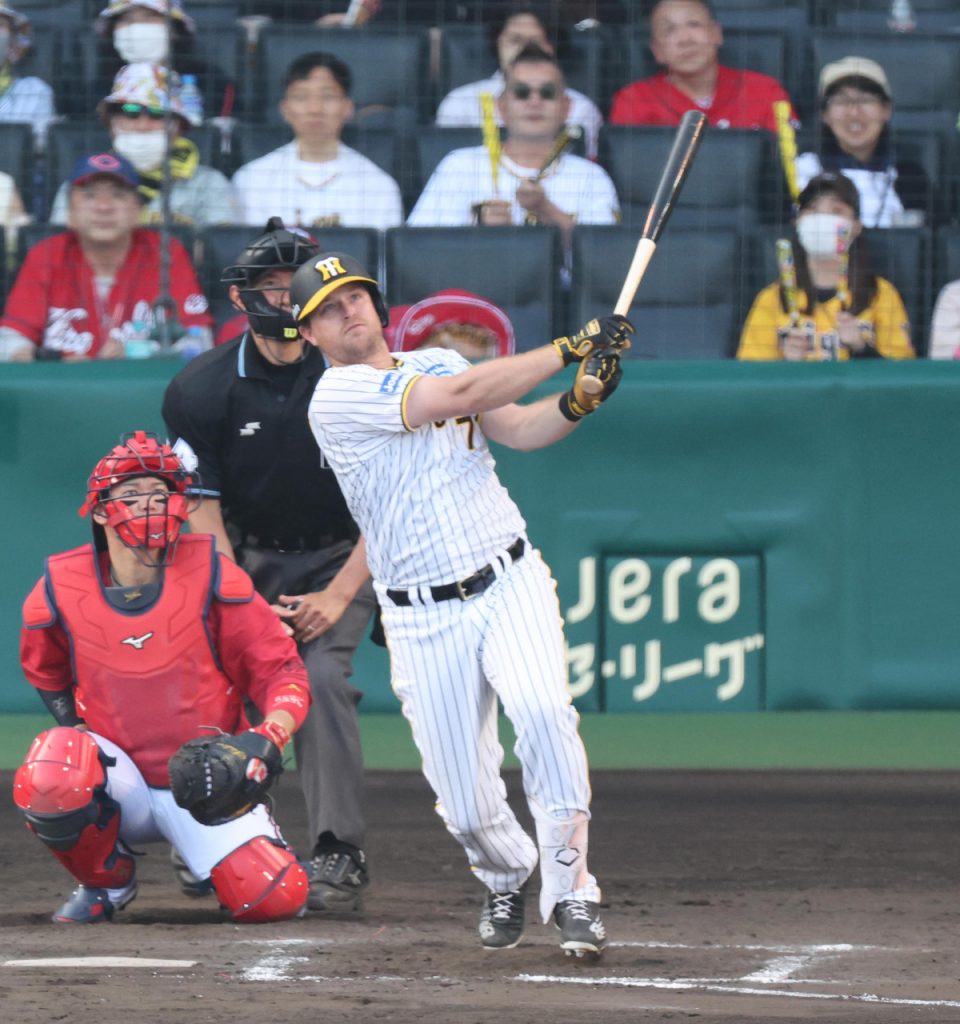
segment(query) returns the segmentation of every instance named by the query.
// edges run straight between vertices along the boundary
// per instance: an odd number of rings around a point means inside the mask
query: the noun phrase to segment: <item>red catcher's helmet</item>
[[[122,436],[120,443],[98,462],[88,479],[86,500],[78,511],[82,517],[100,506],[107,515],[106,524],[115,529],[121,541],[130,548],[166,548],[174,544],[188,515],[189,505],[186,490],[191,481],[191,476],[177,455],[153,433],[138,430]],[[122,482],[145,476],[155,477],[167,483],[171,495],[161,506],[154,500],[131,502],[127,499],[108,497],[110,489]]]

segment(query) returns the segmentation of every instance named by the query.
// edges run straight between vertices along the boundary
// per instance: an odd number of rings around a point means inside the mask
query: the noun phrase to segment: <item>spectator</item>
[[[497,103],[507,131],[494,173],[491,155],[485,145],[455,150],[447,155],[432,174],[408,219],[409,226],[498,225],[532,223],[557,225],[568,236],[575,223],[612,224],[618,220],[619,206],[614,186],[606,172],[594,163],[569,153],[554,155],[555,142],[565,122],[571,101],[564,93],[564,79],[556,59],[537,47],[528,46],[516,57],[507,74],[505,87]]]
[[[236,86],[219,67],[198,56],[194,51],[196,24],[186,13],[181,0],[111,0],[95,20],[95,28],[103,43],[98,62],[95,95],[103,95],[122,65],[145,62],[159,64],[170,63],[179,74],[194,76],[204,100],[204,112],[207,117],[230,116],[236,113],[237,95]],[[172,28],[171,39],[167,33],[167,17],[168,9]]]
[[[137,227],[140,211],[137,173],[129,162],[111,152],[80,158],[70,178],[69,209],[70,229],[39,242],[29,251],[8,298],[5,313],[0,322],[0,359],[25,362],[36,358],[78,360],[93,358],[122,358],[125,354],[124,342],[159,324],[160,274],[160,237],[157,232]],[[174,238],[170,239],[170,291],[176,319],[182,328],[198,328],[190,342],[209,345],[212,321],[185,248]]]
[[[739,360],[809,360],[866,358],[910,358],[914,356],[906,310],[894,285],[873,273],[859,215],[859,195],[853,183],[842,175],[828,172],[811,179],[798,198],[798,214],[792,234],[797,283],[796,316],[790,317],[791,297],[779,282],[769,285],[756,297],[743,329],[738,354]]]
[[[932,315],[929,351],[929,359],[960,359],[960,280],[954,280],[943,287],[939,292]]]
[[[37,76],[19,77],[15,74],[15,66],[30,47],[30,21],[26,16],[8,5],[0,3],[0,122],[28,123],[32,125],[37,143],[42,146],[48,126],[55,117],[53,89]]]
[[[495,48],[499,67],[493,76],[461,86],[451,91],[441,102],[437,110],[436,123],[440,126],[482,126],[481,97],[485,92],[497,98],[503,93],[506,71],[523,48],[531,44],[552,55],[556,53],[543,22],[535,9],[522,7],[507,16],[496,31]],[[585,135],[587,153],[592,158],[596,158],[598,137],[603,118],[598,108],[591,98],[567,87],[566,94],[569,100],[568,125],[580,126]],[[502,118],[498,116],[497,123],[502,126]]]
[[[412,305],[390,308],[390,324],[384,332],[392,351],[403,352],[429,347],[450,348],[472,362],[515,354],[515,338],[513,327],[505,312],[488,300],[464,290],[447,288]]]
[[[0,226],[6,231],[7,252],[13,252],[15,248],[17,229],[30,222],[30,218],[26,211],[15,181],[10,175],[0,172]]]
[[[197,145],[182,133],[198,122],[185,109],[181,101],[179,76],[155,63],[136,63],[123,67],[114,81],[112,90],[98,106],[98,111],[112,138],[114,151],[131,162],[139,173],[139,190],[145,201],[141,218],[143,224],[160,223],[163,215],[163,168],[165,156],[169,153],[170,186],[170,211],[175,222],[199,229],[216,224],[236,222],[239,214],[239,204],[232,185],[220,171],[201,163]],[[50,216],[52,223],[66,223],[68,188],[64,183],[56,194]],[[170,136],[165,133],[164,124],[168,107],[172,113]]]
[[[260,224],[277,215],[288,225],[306,227],[348,226],[384,229],[402,224],[403,214],[401,192],[395,180],[361,154],[340,142],[343,126],[354,115],[349,68],[335,56],[315,51],[296,58],[286,72],[284,97],[278,105],[282,116],[294,133],[293,141],[241,167],[232,178],[242,204],[242,223]]]
[[[634,82],[619,90],[613,98],[610,119],[611,124],[675,126],[687,110],[698,109],[705,113],[711,125],[721,128],[777,130],[772,104],[789,98],[780,83],[770,76],[752,71],[720,66],[718,55],[723,42],[723,31],[706,0],[661,0],[652,9],[650,49],[663,70],[650,77]]]
[[[892,93],[883,66],[868,58],[848,56],[822,67],[819,82],[821,121],[817,152],[804,152],[796,161],[798,185],[802,189],[810,179],[824,170],[842,173],[853,181],[859,191],[863,222],[868,227],[885,227],[910,224],[922,226],[930,210],[931,188],[925,172],[919,164],[897,159],[891,144],[889,125],[892,113]]]

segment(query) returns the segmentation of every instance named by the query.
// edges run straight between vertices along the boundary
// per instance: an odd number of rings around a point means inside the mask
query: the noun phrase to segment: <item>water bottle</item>
[[[149,326],[142,321],[137,320],[131,324],[132,332],[124,341],[125,356],[129,359],[143,359],[152,357],[158,349],[157,343],[151,339]]]
[[[181,79],[180,100],[186,116],[192,125],[198,126],[204,122],[203,99],[198,87],[196,76],[191,74],[184,74]]]
[[[887,24],[892,31],[904,33],[912,31],[917,27],[911,0],[892,0]]]
[[[183,361],[189,361],[207,350],[208,346],[205,342],[205,331],[203,327],[195,325],[189,327],[182,338],[177,342],[176,348]]]

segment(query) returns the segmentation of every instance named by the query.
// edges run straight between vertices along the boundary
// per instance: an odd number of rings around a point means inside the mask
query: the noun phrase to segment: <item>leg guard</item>
[[[244,923],[260,923],[296,917],[305,905],[309,890],[309,880],[306,870],[291,851],[273,842],[265,836],[258,836],[239,847],[222,859],[211,871],[211,880],[219,901],[236,921]]]
[[[123,888],[133,880],[136,862],[119,846],[120,805],[106,794],[106,767],[111,762],[90,735],[70,727],[55,727],[40,734],[32,744],[24,761],[14,776],[13,797],[29,828],[76,879],[86,886],[101,888]]]
[[[530,801],[535,821],[540,855],[540,867],[542,887],[540,897],[540,910],[544,924],[548,921],[557,902],[573,896],[599,903],[601,896],[595,879],[588,871],[587,866],[589,814],[582,811],[562,819],[550,817],[534,801]]]

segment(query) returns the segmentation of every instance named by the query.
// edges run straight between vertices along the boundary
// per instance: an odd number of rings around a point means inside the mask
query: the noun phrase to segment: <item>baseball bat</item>
[[[664,166],[624,283],[614,309],[614,313],[625,316],[629,310],[661,236],[682,189],[703,136],[707,121],[706,115],[699,111],[690,110],[683,115]],[[603,389],[603,383],[596,376],[586,375],[581,379],[581,387],[585,394],[596,395]]]
[[[796,327],[799,321],[799,305],[796,269],[792,244],[788,238],[781,238],[776,240],[776,253],[780,282],[789,319],[790,328]]]

